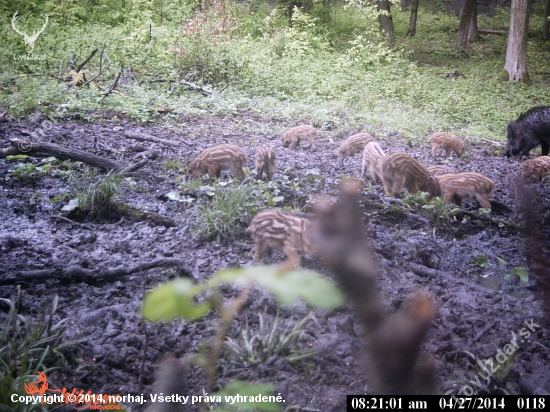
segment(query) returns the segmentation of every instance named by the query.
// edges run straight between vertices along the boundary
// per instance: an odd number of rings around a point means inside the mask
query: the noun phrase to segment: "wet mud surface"
[[[64,335],[67,340],[86,337],[85,341],[64,349],[69,365],[48,375],[50,385],[108,394],[143,394],[147,400],[154,391],[155,367],[165,352],[180,358],[199,352],[201,345],[211,339],[218,319],[212,314],[199,321],[144,322],[140,314],[144,293],[159,284],[180,277],[191,277],[201,283],[219,269],[252,264],[253,243],[244,233],[228,240],[205,240],[196,235],[196,204],[209,205],[210,197],[198,188],[191,190],[185,183],[183,168],[203,149],[223,142],[239,145],[248,155],[248,167],[253,179],[254,153],[258,144],[269,140],[276,148],[277,170],[269,193],[285,198],[278,206],[293,206],[309,212],[317,194],[337,195],[337,187],[343,176],[358,176],[361,168],[360,155],[344,159],[337,154],[339,143],[353,132],[366,131],[375,136],[386,153],[405,151],[427,165],[447,164],[455,170],[481,172],[496,182],[491,213],[480,213],[468,202],[452,215],[438,215],[429,207],[385,195],[382,186],[366,176],[361,198],[366,236],[371,242],[380,266],[379,287],[388,311],[398,310],[409,294],[419,288],[432,295],[438,314],[423,344],[423,353],[436,362],[438,393],[497,393],[520,394],[534,390],[550,391],[548,315],[545,311],[544,279],[531,268],[517,204],[517,178],[521,173],[521,161],[503,157],[504,146],[489,142],[475,145],[466,140],[466,154],[461,158],[431,157],[429,144],[409,144],[400,137],[365,128],[357,131],[317,124],[321,135],[313,151],[305,145],[287,150],[280,145],[280,135],[289,125],[243,115],[232,117],[187,117],[170,126],[158,124],[144,125],[117,118],[101,119],[91,123],[74,121],[56,122],[41,140],[99,155],[126,165],[141,160],[140,153],[151,150],[156,153],[143,169],[149,176],[133,176],[122,184],[116,200],[150,214],[141,219],[118,215],[103,222],[59,219],[78,185],[97,184],[105,175],[80,163],[62,167],[58,162],[42,178],[25,182],[14,177],[13,170],[24,160],[39,165],[44,159],[0,160],[0,203],[1,219],[0,250],[0,297],[14,299],[20,287],[20,312],[30,316],[59,296],[56,320],[70,318],[71,325]],[[329,312],[314,310],[300,345],[322,351],[303,362],[292,362],[285,356],[274,355],[263,361],[237,359],[225,351],[219,365],[218,385],[234,379],[275,383],[287,410],[344,411],[347,394],[369,394],[369,385],[362,370],[361,335],[350,307]],[[247,322],[250,331],[257,333],[261,320],[271,325],[278,313],[278,329],[284,334],[311,311],[304,303],[279,308],[272,296],[256,288],[227,333],[236,340]],[[527,188],[538,198],[535,224],[547,257],[550,228],[550,187],[548,181]],[[29,138],[21,132],[36,130],[35,123],[10,121],[0,122],[0,146],[7,147],[9,138]],[[160,267],[120,276],[112,268],[130,267],[161,259],[177,259],[182,267]],[[203,395],[205,375],[201,368],[191,365],[187,378],[188,395]],[[183,143],[177,146],[131,139],[123,134],[129,131]],[[333,277],[320,263],[304,257],[303,266]],[[88,270],[91,275],[68,276],[67,266]],[[227,300],[239,293],[234,287],[221,290]],[[144,411],[150,404],[127,404],[130,410]],[[478,364],[492,361],[494,370],[487,374]],[[177,191],[186,201],[171,200],[165,194]],[[278,263],[284,257],[276,253],[263,263]],[[498,355],[509,350],[511,341],[518,347],[514,355]],[[167,160],[180,162],[180,170],[166,167]],[[170,224],[147,217],[155,215],[166,217]]]

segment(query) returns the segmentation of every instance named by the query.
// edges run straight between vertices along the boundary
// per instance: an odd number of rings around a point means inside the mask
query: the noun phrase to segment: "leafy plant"
[[[182,167],[182,165],[180,161],[172,159],[167,159],[162,163],[162,167],[166,169],[171,169],[180,170]]]
[[[117,193],[124,178],[122,174],[116,173],[112,173],[107,176],[97,184],[89,185],[87,189],[78,196],[78,208],[87,211],[89,218],[94,219],[92,218],[102,219],[111,217],[112,214],[117,211],[119,207],[113,199],[114,195]]]
[[[251,362],[257,360],[265,361],[272,356],[276,355],[284,357],[290,362],[297,362],[311,357],[321,352],[317,349],[299,349],[299,344],[305,334],[309,334],[305,328],[308,322],[312,319],[313,315],[311,312],[298,322],[294,326],[289,332],[285,331],[281,333],[278,329],[279,317],[279,309],[271,325],[266,322],[263,315],[259,313],[259,324],[257,332],[253,334],[250,330],[248,318],[247,316],[244,325],[238,338],[234,339],[227,337],[228,351],[234,355],[239,360],[247,362]]]
[[[35,182],[39,180],[49,171],[49,167],[38,167],[31,163],[24,163],[19,165],[13,170],[13,174],[15,178],[23,182]]]
[[[49,311],[45,310],[34,317],[19,314],[19,294],[15,300],[0,298],[0,302],[10,307],[7,314],[1,314],[0,319],[2,325],[0,332],[0,404],[7,406],[9,411],[24,412],[35,410],[47,411],[46,407],[20,402],[12,402],[12,395],[26,395],[24,384],[34,381],[39,371],[47,373],[67,362],[61,350],[79,341],[62,341],[63,334],[69,325],[68,318],[54,323],[54,319],[58,302],[58,296],[53,297]]]
[[[245,226],[249,219],[250,196],[253,189],[243,184],[236,186],[219,187],[212,193],[213,199],[208,205],[201,204],[197,205],[194,230],[197,235],[208,239],[228,240],[244,232]]]
[[[476,266],[478,266],[482,268],[486,266],[488,263],[488,259],[486,255],[484,254],[482,254],[471,259],[471,263]]]
[[[442,229],[445,227],[445,223],[459,212],[461,208],[453,207],[446,203],[443,197],[435,197],[428,201],[428,194],[424,192],[419,192],[415,194],[406,194],[403,198],[403,202],[410,207],[413,208],[425,210],[429,212],[434,225],[433,232],[434,238],[438,229]]]
[[[227,329],[248,298],[251,288],[256,285],[272,293],[280,304],[290,304],[299,299],[318,309],[330,310],[344,303],[343,293],[320,274],[310,271],[300,271],[296,270],[282,273],[272,266],[252,266],[247,268],[227,269],[216,272],[203,284],[194,284],[188,279],[181,279],[158,286],[146,295],[142,309],[142,315],[146,320],[153,321],[171,320],[180,317],[191,320],[202,318],[211,311],[218,312],[219,319],[214,339],[206,353],[193,355],[194,361],[205,369],[208,380],[206,392],[210,394],[217,375],[216,366],[226,337]],[[309,314],[287,335],[285,340],[277,342],[272,335],[277,328],[272,326],[264,346],[271,350],[288,348],[299,337],[300,331],[309,319]],[[265,396],[274,386],[265,384],[261,387],[240,381],[232,381],[219,394],[238,386],[240,394],[256,391]],[[242,288],[240,294],[226,305],[222,304],[223,300],[217,290],[223,283]],[[267,402],[253,405],[259,410],[272,411],[281,410],[276,402]],[[247,404],[238,406],[244,410],[251,407]],[[196,303],[201,296],[200,302]]]

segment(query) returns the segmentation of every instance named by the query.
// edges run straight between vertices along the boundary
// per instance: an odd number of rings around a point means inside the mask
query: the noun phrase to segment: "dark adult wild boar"
[[[516,156],[521,157],[528,154],[530,150],[541,144],[542,155],[548,155],[550,148],[550,106],[538,106],[531,109],[519,116],[517,120],[509,123],[507,127],[507,149],[505,154],[507,157]]]

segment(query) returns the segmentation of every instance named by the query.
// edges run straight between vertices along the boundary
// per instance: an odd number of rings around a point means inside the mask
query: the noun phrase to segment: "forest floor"
[[[447,164],[457,171],[476,171],[496,181],[491,213],[481,213],[469,202],[453,215],[435,216],[430,209],[385,195],[382,186],[366,177],[360,198],[365,217],[364,229],[380,266],[379,288],[389,312],[398,309],[410,293],[420,288],[432,295],[438,312],[422,346],[423,354],[436,362],[438,393],[503,393],[514,394],[550,391],[550,343],[541,283],[531,268],[516,202],[521,161],[503,157],[504,144],[466,142],[467,152],[462,158],[431,157],[428,143],[417,144],[404,141],[399,135],[372,130],[344,130],[332,125],[317,125],[321,135],[313,151],[307,145],[287,150],[280,145],[280,132],[291,126],[243,113],[230,117],[185,117],[170,126],[159,123],[143,125],[112,114],[91,122],[75,121],[56,122],[43,140],[129,164],[143,151],[153,149],[159,155],[140,170],[151,171],[150,177],[131,177],[117,194],[117,199],[130,207],[167,217],[174,225],[129,217],[103,222],[73,222],[57,218],[68,214],[61,210],[74,195],[75,179],[95,185],[102,176],[85,174],[83,164],[73,165],[68,179],[58,164],[42,178],[24,182],[14,177],[13,170],[21,161],[0,160],[0,297],[13,299],[20,293],[19,313],[32,316],[50,305],[55,295],[59,297],[56,320],[71,319],[65,339],[86,338],[64,350],[69,364],[47,376],[50,386],[108,394],[149,395],[153,392],[156,366],[165,352],[180,358],[199,352],[201,345],[212,337],[217,318],[212,315],[198,321],[145,322],[140,315],[145,290],[181,276],[191,276],[200,283],[222,268],[251,265],[253,249],[252,239],[243,234],[230,241],[204,240],[196,236],[196,203],[209,204],[210,196],[200,189],[186,193],[181,171],[163,166],[167,160],[178,161],[185,167],[201,150],[219,143],[235,143],[249,155],[248,166],[252,171],[255,148],[267,140],[276,147],[277,169],[272,185],[286,198],[280,206],[296,206],[309,213],[316,194],[336,195],[342,176],[359,176],[361,157],[343,158],[337,154],[339,143],[353,132],[365,131],[374,135],[387,153],[405,151],[427,165]],[[218,385],[234,379],[274,383],[284,402],[284,410],[345,411],[347,394],[370,394],[361,359],[361,336],[351,307],[327,312],[313,310],[300,346],[322,350],[312,358],[293,363],[287,357],[275,355],[264,361],[238,359],[225,352],[219,364]],[[260,321],[271,326],[278,311],[278,333],[288,332],[311,311],[300,301],[289,307],[279,307],[271,295],[256,288],[226,334],[237,341],[246,323],[251,334],[259,333]],[[164,258],[183,261],[184,269],[156,268],[124,276],[70,277],[63,269],[73,265],[99,273]],[[550,186],[544,182],[528,188],[538,197],[543,240],[550,233]],[[9,138],[32,138],[22,133],[36,131],[36,124],[5,119],[0,124],[0,147],[7,147]],[[188,395],[203,395],[205,379],[202,368],[191,366],[187,378]],[[183,143],[177,146],[132,140],[123,133],[131,131]],[[302,265],[332,278],[330,271],[317,262],[305,257]],[[153,404],[128,403],[128,410],[142,411]],[[280,262],[284,256],[276,253],[263,263]],[[236,290],[229,287],[223,290],[225,298],[234,297]],[[435,276],[424,276],[418,267],[434,270]],[[518,347],[514,354],[505,354],[513,341]],[[169,199],[170,192],[181,193],[180,201]],[[479,364],[494,365],[488,374]],[[26,161],[38,164],[44,160],[30,157]]]

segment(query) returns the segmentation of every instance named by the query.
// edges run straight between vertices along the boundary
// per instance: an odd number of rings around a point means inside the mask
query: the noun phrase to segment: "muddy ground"
[[[0,297],[13,299],[21,288],[20,312],[32,316],[58,296],[57,320],[69,317],[72,326],[65,332],[65,339],[88,338],[65,350],[69,364],[47,376],[51,387],[80,388],[95,393],[152,394],[155,368],[162,355],[169,352],[180,358],[196,353],[203,342],[211,338],[216,322],[215,315],[196,322],[178,320],[159,324],[143,322],[140,313],[144,291],[174,278],[191,276],[199,283],[221,268],[251,265],[253,246],[248,236],[240,235],[231,241],[205,240],[196,236],[196,203],[208,205],[211,200],[205,190],[186,190],[183,171],[166,167],[166,160],[177,160],[183,168],[204,148],[224,142],[240,145],[249,155],[248,166],[253,171],[253,153],[260,142],[271,141],[277,149],[277,170],[271,192],[286,197],[281,206],[294,206],[308,212],[317,193],[337,194],[337,185],[343,176],[358,176],[361,156],[343,159],[336,152],[340,141],[355,131],[333,125],[316,125],[322,133],[316,148],[286,149],[280,146],[279,134],[291,125],[243,114],[228,117],[184,117],[172,123],[137,124],[115,114],[88,121],[59,121],[40,139],[79,149],[127,164],[140,160],[139,153],[152,149],[159,155],[142,169],[151,175],[128,180],[116,196],[121,203],[171,219],[175,225],[117,215],[114,220],[72,223],[56,216],[68,216],[61,210],[74,196],[75,187],[97,184],[103,174],[92,175],[83,164],[54,165],[43,178],[24,182],[14,177],[13,170],[21,161],[0,159]],[[474,205],[467,202],[461,211],[436,221],[430,210],[384,195],[381,185],[366,178],[361,198],[367,237],[371,240],[380,268],[379,287],[389,311],[396,310],[411,292],[420,288],[432,294],[438,313],[423,345],[424,354],[436,361],[438,393],[469,393],[468,385],[478,393],[522,393],[550,391],[550,345],[540,281],[529,265],[517,209],[514,182],[520,171],[520,160],[503,158],[503,146],[489,142],[474,144],[466,139],[467,153],[461,158],[431,158],[428,144],[409,144],[398,135],[385,133],[365,125],[364,130],[376,136],[386,153],[404,150],[428,165],[447,163],[457,171],[473,171],[485,174],[497,183],[490,213],[478,213]],[[293,364],[284,356],[272,356],[266,361],[248,362],[223,354],[217,382],[222,385],[233,379],[275,383],[287,410],[344,411],[347,394],[369,394],[370,387],[361,368],[360,333],[349,307],[328,313],[316,310],[301,344],[305,348],[323,349],[316,357]],[[279,308],[271,295],[255,289],[244,310],[230,328],[227,336],[237,339],[246,320],[251,333],[258,332],[260,316],[270,324]],[[72,265],[92,270],[134,266],[161,258],[174,258],[183,262],[183,269],[157,268],[125,276],[69,277],[63,270]],[[27,138],[40,124],[6,119],[0,125],[0,146],[7,147],[9,138]],[[546,247],[550,223],[550,185],[544,182],[534,187],[541,213],[538,219]],[[279,332],[287,331],[310,312],[301,302],[280,309]],[[206,380],[201,368],[192,366],[187,377],[188,395],[202,395]],[[191,143],[174,146],[134,140],[123,135],[128,131],[146,133],[169,140]],[[472,384],[480,370],[474,357],[486,362],[492,357],[496,371],[478,385]],[[332,277],[331,273],[319,263],[304,257],[303,266]],[[515,337],[518,349],[514,356],[496,357]],[[422,276],[414,264],[437,270],[435,277]],[[188,201],[170,200],[162,195],[175,191]],[[130,410],[143,411],[150,404],[126,404]],[[227,298],[235,296],[237,291],[229,287],[222,291]],[[264,263],[280,262],[284,256],[275,254]],[[30,157],[27,161],[38,164],[44,160]]]

